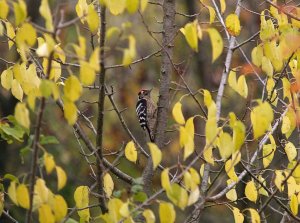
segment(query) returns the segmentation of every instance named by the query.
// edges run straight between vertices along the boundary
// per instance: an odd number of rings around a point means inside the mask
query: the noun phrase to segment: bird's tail
[[[151,142],[154,142],[154,137],[151,133],[151,131],[148,125],[146,125],[146,128]]]

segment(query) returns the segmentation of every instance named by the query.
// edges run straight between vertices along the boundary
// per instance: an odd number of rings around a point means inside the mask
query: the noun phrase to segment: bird
[[[154,142],[154,131],[156,122],[157,112],[157,108],[155,104],[151,98],[151,93],[152,89],[148,90],[144,89],[138,92],[138,99],[136,105],[136,110],[137,116],[139,120],[140,125],[144,131],[146,130],[149,136],[151,142]]]

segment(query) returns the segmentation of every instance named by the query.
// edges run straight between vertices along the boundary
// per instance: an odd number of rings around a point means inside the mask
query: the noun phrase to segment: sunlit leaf
[[[53,207],[51,207],[54,213],[56,223],[62,220],[67,214],[68,208],[67,204],[64,198],[60,195],[54,195],[54,202]]]
[[[180,30],[183,34],[184,35],[186,40],[191,48],[195,51],[198,52],[198,34],[197,27],[198,23],[196,19],[194,22],[187,23],[184,27],[185,28],[181,28]]]
[[[149,209],[147,209],[143,211],[143,215],[146,221],[146,223],[155,223],[155,218],[156,220],[154,213]]]
[[[290,199],[290,208],[292,212],[296,217],[298,213],[298,200],[296,195],[294,194],[293,194]]]
[[[243,215],[238,208],[233,207],[232,211],[234,216],[235,222],[236,223],[243,223],[244,221],[244,217]]]
[[[160,149],[158,148],[156,144],[150,142],[148,143],[147,143],[150,150],[151,155],[153,163],[153,169],[157,169],[156,168],[160,163],[162,159],[162,153]]]
[[[169,169],[167,168],[163,170],[161,174],[161,184],[163,188],[167,191],[170,190],[171,186],[169,176]]]
[[[14,10],[15,16],[15,22],[16,26],[17,26],[25,20],[27,16],[27,9],[26,4],[24,0],[18,0],[18,3],[14,2],[13,3]]]
[[[140,3],[140,8],[141,12],[144,12],[148,4],[148,0],[141,0]]]
[[[274,182],[279,191],[283,191],[284,189],[284,185],[282,184],[285,178],[283,175],[282,171],[280,170],[275,170],[275,178]]]
[[[267,57],[263,56],[262,59],[262,70],[266,73],[268,77],[272,77],[273,75],[273,67],[271,62]]]
[[[74,198],[76,205],[76,207],[80,209],[80,208],[84,208],[88,206],[89,204],[89,188],[86,186],[80,186],[78,187],[77,187],[74,193]],[[89,208],[81,210],[78,211],[78,215],[79,215],[81,220],[84,222],[88,222],[90,217],[90,213]]]
[[[237,193],[235,187],[234,187],[226,193],[226,198],[231,201],[236,201],[237,199]],[[227,180],[227,185],[229,185],[233,183],[234,181],[230,179]]]
[[[18,205],[17,195],[16,182],[17,181],[12,181],[11,180],[10,185],[8,188],[8,192],[7,190],[9,198],[17,205]]]
[[[6,69],[8,70],[4,70],[1,75],[1,84],[3,87],[4,88],[7,90],[9,90],[11,88],[13,80],[13,73],[11,69]]]
[[[226,9],[226,1],[224,0],[220,0],[220,3],[221,13],[224,13]]]
[[[51,208],[48,204],[44,204],[38,209],[39,217],[39,222],[42,223],[55,223],[55,217],[52,212]]]
[[[126,6],[126,0],[105,0],[106,5],[111,13],[114,15],[117,15],[123,13],[124,10]]]
[[[133,141],[129,141],[131,142],[128,142],[125,148],[125,157],[130,161],[135,163],[137,160],[137,150]]]
[[[270,125],[273,120],[273,112],[272,108],[268,102],[259,102],[259,105],[253,108],[253,109],[251,113],[251,121],[253,126],[254,138],[255,139],[261,136],[269,129]]]
[[[88,4],[88,10],[87,19],[86,17],[88,25],[91,32],[94,33],[98,30],[99,24],[99,18],[97,13],[94,7],[93,3],[92,2],[89,6]]]
[[[294,145],[293,143],[289,142],[286,144],[284,149],[287,155],[289,162],[292,162],[297,156],[297,150]]]
[[[159,205],[159,214],[160,222],[163,223],[171,223],[175,222],[176,217],[176,213],[174,209],[174,206],[170,203],[165,202],[161,202]]]
[[[128,48],[124,50],[123,58],[123,62],[121,62],[125,65],[123,66],[127,66],[130,65],[136,56],[136,41],[134,36],[132,35],[131,35],[128,37],[129,41]]]
[[[67,120],[69,125],[74,125],[76,123],[77,119],[77,109],[76,105],[72,102],[67,102],[69,101],[65,102],[64,107],[64,116]]]
[[[46,152],[45,152],[43,157],[44,161],[44,163],[47,174],[50,174],[54,169],[56,165],[54,159],[54,157],[50,154]]]
[[[209,19],[210,17],[209,21],[211,25],[214,21],[216,16],[216,13],[213,7],[209,6],[206,6],[209,11]]]
[[[257,200],[258,194],[255,184],[253,180],[249,181],[246,185],[245,190],[245,194],[247,198],[251,201],[256,202]]]
[[[72,75],[70,75],[65,82],[64,91],[64,96],[69,100],[73,102],[77,100],[81,96],[82,92],[82,87],[80,82],[76,76]]]
[[[29,209],[29,193],[28,189],[25,184],[22,184],[18,185],[18,186],[16,190],[16,197],[19,205],[24,208],[27,209]]]
[[[0,18],[2,19],[6,19],[7,16],[9,12],[9,5],[8,5],[6,0],[0,0],[0,9],[1,7],[0,14]]]
[[[27,129],[31,128],[30,127],[30,123],[29,110],[27,108],[25,103],[17,103],[16,108],[15,106],[15,111],[14,115],[16,119],[19,124]]]
[[[14,28],[10,22],[6,21],[5,23],[7,32],[7,36],[9,37],[8,42],[9,50],[14,44],[14,42],[13,41],[15,37],[15,32]]]
[[[251,218],[251,222],[254,223],[260,223],[261,221],[259,213],[254,209],[253,208],[249,208],[244,210],[248,210],[250,212]]]
[[[185,124],[185,120],[183,115],[182,112],[182,106],[181,102],[177,102],[174,106],[172,110],[172,113],[173,117],[178,124]]]
[[[12,82],[11,91],[14,97],[18,99],[20,101],[22,101],[23,97],[23,91],[19,82],[15,79]]]
[[[126,0],[126,7],[128,12],[131,13],[135,13],[138,9],[140,1],[138,0]]]
[[[45,20],[46,22],[45,21],[46,25],[46,28],[51,31],[53,31],[52,15],[51,12],[48,2],[48,0],[42,0],[41,3],[39,10],[40,13]]]
[[[212,47],[212,62],[213,62],[222,54],[223,50],[223,42],[222,38],[220,34],[216,29],[212,28],[208,28],[207,31],[209,35],[211,41]]]
[[[67,176],[65,172],[61,167],[57,166],[56,166],[57,182],[58,180],[57,185],[58,190],[62,189],[66,184],[67,178]]]
[[[106,173],[103,178],[104,190],[105,192],[107,197],[110,197],[111,196],[114,189],[114,183],[112,178],[110,174],[108,173]]]
[[[233,36],[238,36],[240,34],[241,28],[239,18],[236,14],[232,13],[234,14],[230,14],[226,17],[225,24],[226,22],[226,27],[229,33]]]

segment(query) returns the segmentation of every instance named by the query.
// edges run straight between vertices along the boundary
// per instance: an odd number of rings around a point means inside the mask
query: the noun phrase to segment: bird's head
[[[141,99],[145,97],[150,97],[150,96],[152,89],[147,90],[149,89],[142,89],[138,94],[139,99]]]

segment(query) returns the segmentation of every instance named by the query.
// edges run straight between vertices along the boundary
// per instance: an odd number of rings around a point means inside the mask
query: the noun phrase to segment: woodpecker
[[[140,124],[140,126],[144,129],[142,130],[147,130],[151,142],[154,142],[154,129],[155,127],[157,110],[155,105],[151,98],[151,91],[152,89],[148,90],[141,90],[138,94],[138,98],[136,106],[136,111]]]

